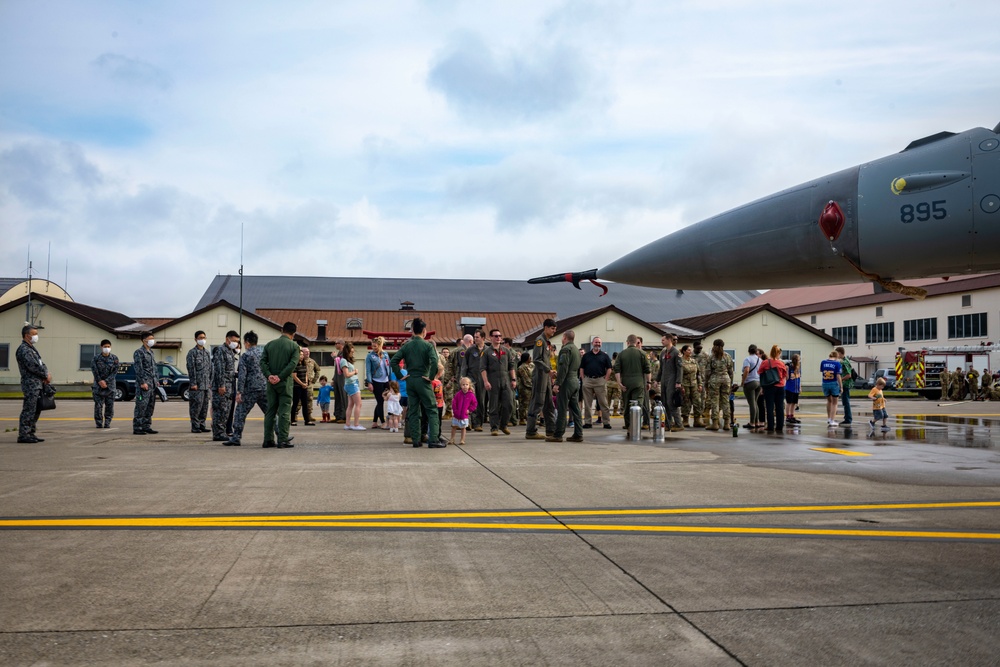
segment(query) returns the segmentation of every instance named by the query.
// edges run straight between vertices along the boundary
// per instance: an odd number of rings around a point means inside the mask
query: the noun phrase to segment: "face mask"
[[[206,339],[197,339],[196,342],[198,346],[204,347],[206,343]]]
[[[32,335],[30,339],[32,344],[37,343],[39,339],[39,337],[36,333],[35,335]]]
[[[153,339],[149,339],[146,343],[148,347],[152,348],[154,345],[155,344],[155,340]]]
[[[102,354],[106,356],[110,355],[111,351],[111,347],[103,347],[102,350]]]
[[[230,342],[229,345],[230,348],[234,350],[237,349],[238,345],[238,342]]]

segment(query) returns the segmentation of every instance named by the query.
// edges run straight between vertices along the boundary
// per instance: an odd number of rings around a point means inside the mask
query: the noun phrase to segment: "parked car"
[[[164,391],[167,396],[181,396],[185,401],[189,399],[190,378],[168,362],[157,362],[159,385]],[[136,381],[132,362],[122,362],[119,367],[116,379],[115,399],[119,401],[128,401],[134,398],[136,391]]]
[[[878,369],[865,381],[863,388],[869,389],[875,386],[876,381],[881,377],[885,378],[887,389],[893,389],[896,387],[897,379],[895,368],[889,368],[885,369]]]

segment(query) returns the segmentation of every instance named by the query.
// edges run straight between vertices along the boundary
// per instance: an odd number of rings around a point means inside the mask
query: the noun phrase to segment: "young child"
[[[886,384],[884,377],[880,377],[870,392],[869,397],[873,402],[873,419],[869,421],[870,428],[870,432],[874,432],[875,428],[875,423],[878,419],[882,421],[881,431],[888,431],[887,418],[886,401],[882,391]]]
[[[333,386],[328,384],[328,378],[321,375],[319,393],[317,402],[321,410],[323,423],[330,423],[330,413],[331,393]]]
[[[452,403],[452,424],[450,444],[455,444],[454,440],[457,429],[461,431],[461,440],[457,444],[465,446],[465,438],[466,430],[469,425],[470,414],[476,410],[478,403],[472,387],[472,380],[468,377],[462,377],[460,381],[460,391],[455,394]]]
[[[432,383],[432,389],[434,393],[440,423],[443,416],[445,404],[442,378],[444,371],[444,366],[439,363],[438,367],[438,371]]]
[[[403,409],[400,402],[401,397],[399,384],[395,381],[389,381],[387,389],[383,392],[383,396],[387,417],[387,426],[389,431],[394,433],[398,432],[400,421]]]

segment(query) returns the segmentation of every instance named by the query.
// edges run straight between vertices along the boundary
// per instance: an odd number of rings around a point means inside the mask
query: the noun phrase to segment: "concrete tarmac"
[[[804,425],[781,436],[688,429],[661,442],[628,442],[620,425],[586,430],[584,444],[525,441],[522,426],[509,437],[470,432],[466,447],[414,448],[384,430],[353,432],[331,424],[293,427],[294,449],[261,449],[261,415],[248,423],[242,447],[226,447],[190,432],[185,402],[158,404],[153,424],[159,435],[133,436],[130,403],[120,403],[113,429],[94,429],[89,401],[63,401],[39,423],[40,445],[16,444],[18,401],[0,401],[0,601],[0,664],[9,665],[844,665],[995,665],[1000,646],[1000,404],[890,401],[890,431],[869,433],[870,406],[856,400],[854,428],[828,429],[821,402],[806,400],[799,414]]]

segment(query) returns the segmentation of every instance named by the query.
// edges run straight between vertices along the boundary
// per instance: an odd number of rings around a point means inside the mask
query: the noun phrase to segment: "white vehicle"
[[[896,387],[897,377],[895,368],[890,368],[886,369],[878,369],[870,376],[864,384],[863,388],[869,389],[875,386],[875,382],[881,377],[884,377],[886,381],[886,388],[893,389]]]

